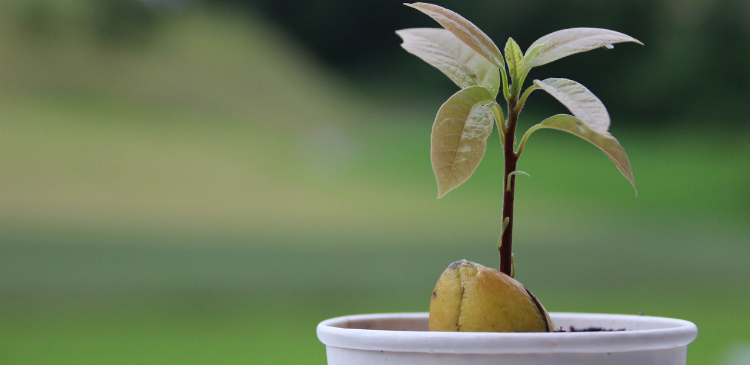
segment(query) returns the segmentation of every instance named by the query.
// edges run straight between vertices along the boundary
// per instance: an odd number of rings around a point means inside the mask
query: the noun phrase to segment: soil
[[[561,328],[555,331],[556,332],[594,332],[619,331],[623,331],[627,330],[625,328],[615,329],[611,329],[599,327],[575,328],[577,327],[570,326],[568,330]]]

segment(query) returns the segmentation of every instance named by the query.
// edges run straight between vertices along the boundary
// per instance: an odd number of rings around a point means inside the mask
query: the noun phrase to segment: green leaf
[[[541,122],[537,127],[561,130],[575,135],[591,143],[603,151],[611,161],[615,164],[618,169],[631,184],[637,196],[637,191],[631,166],[628,158],[623,148],[615,138],[607,132],[597,132],[593,130],[575,116],[561,114],[550,117]]]
[[[479,85],[489,89],[493,97],[497,95],[500,83],[499,70],[489,61],[462,42],[448,30],[437,28],[414,28],[400,30],[396,32],[403,40],[402,47],[410,53],[415,55],[442,72],[461,88]]]
[[[598,28],[572,28],[557,31],[541,37],[532,44],[527,51],[527,62],[529,68],[546,64],[570,55],[612,45],[617,43],[626,42],[633,42],[643,45],[640,41],[628,35],[618,32],[610,30]]]
[[[486,141],[493,129],[492,105],[494,105],[494,98],[487,89],[479,86],[473,86],[459,91],[449,98],[441,107],[438,112],[433,126],[431,140],[431,153],[432,165],[438,185],[438,199],[466,181],[473,173],[483,157],[486,149]]]
[[[540,81],[534,79],[534,83],[537,87],[546,91],[570,110],[572,114],[583,122],[589,128],[599,133],[606,133],[610,124],[610,118],[605,106],[595,95],[582,85],[572,80],[561,78],[550,78]]]
[[[525,74],[524,59],[523,53],[517,43],[511,38],[509,38],[505,47],[505,57],[512,80],[513,89],[520,90],[524,75]]]
[[[414,3],[412,4],[404,4],[420,11],[429,16],[448,30],[464,43],[494,64],[497,68],[504,68],[504,64],[501,52],[491,39],[475,25],[460,15],[448,9],[433,4],[425,3]]]
[[[530,62],[537,56],[542,47],[543,47],[547,44],[545,43],[540,43],[542,44],[537,44],[532,47],[530,47],[527,51],[524,56],[524,60],[527,68],[529,69],[533,67],[529,66]]]

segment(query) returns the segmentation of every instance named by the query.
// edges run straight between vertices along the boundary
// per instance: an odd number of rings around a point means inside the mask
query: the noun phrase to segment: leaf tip
[[[628,160],[626,154],[625,156],[626,164],[623,166],[617,165],[620,170],[622,174],[630,183],[633,189],[635,197],[637,197],[638,193],[635,180],[632,169],[631,169],[629,160]],[[624,149],[623,152],[624,154]]]
[[[436,199],[440,199],[444,197],[447,193],[451,191],[453,189],[447,189],[447,190],[443,187],[439,185],[438,188],[438,192],[436,198]]]
[[[401,30],[396,30],[395,33],[401,40],[403,42],[400,44],[404,45],[402,44],[406,43],[409,32],[410,34],[410,29],[399,29]]]

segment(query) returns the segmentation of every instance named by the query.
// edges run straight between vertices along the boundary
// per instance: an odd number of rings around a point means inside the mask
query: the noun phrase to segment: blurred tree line
[[[677,118],[714,124],[735,123],[750,116],[750,0],[555,0],[498,1],[494,0],[441,0],[436,3],[458,12],[479,26],[502,48],[509,35],[524,49],[540,36],[559,29],[584,26],[613,29],[634,36],[646,44],[645,48],[629,44],[617,46],[613,51],[574,56],[532,71],[532,78],[567,77],[585,84],[619,114],[634,119],[646,116],[648,123]],[[386,83],[385,88],[400,85],[420,94],[440,90],[441,98],[455,90],[455,86],[429,67],[400,49],[394,30],[412,27],[438,27],[437,23],[420,13],[402,5],[402,1],[382,1],[364,2],[341,0],[320,0],[305,2],[289,0],[215,0],[211,3],[240,7],[249,12],[261,12],[286,27],[323,61],[363,84]]]
[[[532,71],[531,78],[566,77],[579,81],[588,87],[619,115],[651,124],[689,121],[714,125],[744,126],[750,112],[750,1],[746,0],[535,0],[513,1],[479,0],[442,0],[437,3],[460,13],[480,27],[502,47],[510,35],[524,48],[540,36],[559,29],[583,26],[613,29],[633,36],[645,43],[645,47],[629,44],[618,45],[614,50],[571,57]],[[408,101],[426,99],[436,103],[455,91],[455,86],[437,72],[401,49],[394,30],[412,27],[438,27],[428,16],[404,6],[401,1],[377,1],[365,2],[341,0],[296,1],[288,0],[88,0],[89,24],[97,38],[108,44],[137,44],[147,42],[150,33],[158,27],[161,15],[182,7],[196,4],[248,14],[250,21],[259,15],[268,18],[297,40],[299,45],[366,93],[387,97],[396,94]],[[21,21],[30,33],[53,33],[55,2],[40,0],[19,1],[24,11]],[[549,106],[557,104],[550,99],[538,101]]]

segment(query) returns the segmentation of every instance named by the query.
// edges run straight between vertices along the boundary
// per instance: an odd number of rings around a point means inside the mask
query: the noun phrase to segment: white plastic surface
[[[483,333],[461,332],[427,332],[427,313],[403,313],[399,314],[378,314],[338,317],[321,322],[317,329],[318,337],[327,347],[328,365],[411,364],[533,365],[615,365],[685,365],[688,344],[694,340],[697,334],[697,327],[689,321],[659,317],[601,314],[550,313],[556,327],[567,329],[571,326],[578,328],[597,327],[626,330],[622,331],[545,333]]]

